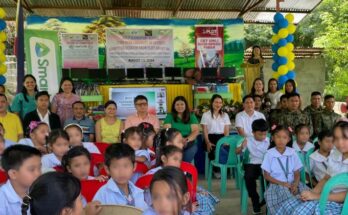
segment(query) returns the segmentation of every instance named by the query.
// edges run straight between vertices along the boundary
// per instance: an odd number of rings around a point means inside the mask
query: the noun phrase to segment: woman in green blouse
[[[197,151],[197,145],[195,141],[199,133],[199,123],[195,115],[190,112],[186,99],[182,96],[177,96],[174,100],[172,104],[172,113],[168,113],[164,121],[164,128],[175,128],[179,130],[184,138],[184,152],[183,161],[190,162],[193,160],[195,155]]]
[[[30,74],[28,74],[24,76],[23,83],[23,87],[21,93],[18,93],[14,98],[12,102],[11,109],[11,111],[15,113],[23,120],[25,115],[30,112],[34,111],[36,108],[35,96],[38,91],[35,77]]]

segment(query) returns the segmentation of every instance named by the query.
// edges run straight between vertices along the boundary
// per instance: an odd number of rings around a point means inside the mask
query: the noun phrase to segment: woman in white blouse
[[[229,135],[229,132],[231,123],[228,114],[222,111],[223,102],[223,98],[218,94],[214,94],[211,99],[210,104],[210,110],[204,113],[201,120],[201,124],[203,129],[204,141],[205,148],[208,153],[210,160],[214,160],[215,156],[215,148],[218,141],[221,138]],[[223,147],[220,152],[220,163],[226,163],[228,156],[228,150]],[[214,175],[216,178],[220,178],[220,173],[217,172],[218,169],[213,169]]]

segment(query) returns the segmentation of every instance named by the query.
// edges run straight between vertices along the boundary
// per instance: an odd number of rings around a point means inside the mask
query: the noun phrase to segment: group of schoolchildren
[[[310,129],[307,125],[301,124],[297,125],[294,131],[290,128],[279,125],[270,127],[270,138],[268,134],[269,129],[267,123],[264,119],[257,119],[252,124],[253,136],[245,138],[244,142],[236,149],[236,153],[249,161],[243,165],[245,173],[244,177],[247,190],[252,202],[253,210],[253,214],[260,214],[262,205],[266,205],[268,213],[272,215],[278,215],[291,214],[295,215],[302,214],[320,214],[319,205],[319,201],[321,193],[326,182],[332,177],[341,173],[348,173],[348,122],[344,121],[340,121],[336,123],[331,131],[324,130],[319,133],[317,140],[311,143],[310,138]],[[329,214],[341,214],[345,197],[347,193],[347,189],[338,186],[330,193],[325,212]],[[267,187],[262,198],[257,191],[257,180],[263,176]],[[305,156],[309,156],[309,166],[303,161]],[[301,171],[304,171],[305,177],[301,180]],[[264,184],[260,183],[264,190]]]
[[[127,128],[122,135],[122,143],[108,145],[105,151],[100,150],[95,142],[83,142],[83,132],[79,124],[70,124],[61,129],[57,129],[50,132],[46,122],[30,122],[30,138],[22,139],[19,143],[6,148],[4,146],[0,147],[1,163],[1,169],[8,177],[7,182],[0,187],[0,215],[11,214],[50,214],[48,213],[37,213],[44,210],[49,211],[54,209],[48,208],[47,204],[54,205],[59,203],[47,202],[41,205],[36,202],[45,202],[42,198],[53,199],[47,195],[57,195],[49,192],[42,192],[41,196],[34,192],[36,183],[45,183],[40,185],[48,187],[49,179],[47,175],[51,175],[53,183],[62,180],[71,180],[66,184],[73,183],[71,177],[58,175],[62,174],[69,174],[81,181],[88,180],[93,180],[97,182],[107,182],[95,194],[92,202],[87,202],[83,195],[80,197],[83,207],[89,208],[91,204],[95,208],[101,205],[126,205],[135,207],[143,210],[145,214],[212,214],[215,209],[215,205],[219,200],[210,193],[201,188],[197,189],[196,193],[189,192],[187,178],[192,177],[180,169],[183,156],[183,138],[180,132],[173,128],[165,129],[156,134],[152,125],[144,122],[135,127]],[[154,175],[149,188],[150,197],[146,198],[144,190],[138,188],[135,184],[140,177],[150,174]],[[104,162],[92,166],[94,155],[102,156]],[[59,193],[69,192],[56,197],[59,202],[73,192],[63,190]],[[138,165],[145,165],[149,171],[145,173],[136,171]],[[60,208],[58,213],[52,214],[61,214],[62,209],[70,208],[68,204]],[[98,209],[89,214],[97,214]]]

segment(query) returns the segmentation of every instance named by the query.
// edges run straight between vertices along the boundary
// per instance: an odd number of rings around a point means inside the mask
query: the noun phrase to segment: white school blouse
[[[266,152],[264,159],[261,166],[262,169],[270,174],[270,176],[278,180],[283,182],[292,183],[294,180],[294,172],[301,169],[303,166],[300,159],[293,148],[287,147],[286,148],[283,154],[280,154],[277,149],[273,147]],[[288,172],[286,175],[285,173],[281,167],[280,163],[278,161],[278,157],[286,172],[286,163],[288,159]]]
[[[328,162],[328,157],[326,157],[320,154],[319,151],[320,150],[317,150],[311,154],[310,157],[310,172],[313,174],[317,181],[319,181],[327,174]]]
[[[222,115],[219,114],[217,118],[215,115],[212,117],[211,111],[207,111],[209,112],[205,112],[202,117],[201,122],[200,124],[205,125],[207,126],[208,134],[224,134],[224,130],[226,125],[231,125],[231,123],[229,117],[227,113],[222,113]]]
[[[332,177],[341,173],[348,173],[348,159],[343,160],[343,156],[341,152],[336,149],[333,149],[330,154],[328,160],[328,165],[327,174],[331,176]],[[343,187],[338,186],[331,191],[334,192],[334,193],[347,191],[347,188],[343,186]]]
[[[42,168],[46,168],[45,169],[49,168],[53,168],[57,166],[61,166],[61,162],[56,156],[54,153],[49,153],[51,154],[47,154],[41,157],[43,158],[41,160],[42,164]]]
[[[100,154],[101,154],[101,153],[95,144],[91,142],[82,142],[83,147],[87,149],[89,152],[89,153]]]
[[[270,144],[269,138],[267,137],[262,141],[258,141],[253,137],[248,137],[246,138],[247,144],[245,149],[243,149],[243,153],[247,148],[249,152],[249,163],[252,164],[261,164],[268,149]]]
[[[34,144],[30,138],[24,138],[20,140],[19,139],[18,144],[20,144],[25,145],[33,147],[35,147]]]
[[[308,152],[311,148],[314,148],[314,145],[312,143],[308,142],[306,142],[302,150],[301,149],[296,140],[295,142],[294,140],[292,148],[295,149],[296,152],[300,152],[304,153]]]
[[[254,112],[250,117],[244,110],[236,115],[236,121],[235,126],[238,128],[242,128],[247,136],[253,136],[252,129],[252,124],[254,120],[261,119],[265,119],[265,116],[261,113],[257,111],[254,111]]]

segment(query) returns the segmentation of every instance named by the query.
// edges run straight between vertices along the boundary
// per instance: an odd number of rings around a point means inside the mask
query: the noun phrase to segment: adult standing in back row
[[[177,96],[173,101],[171,109],[172,113],[168,113],[164,121],[164,128],[174,128],[180,131],[180,132],[184,138],[184,148],[183,161],[190,162],[193,160],[198,148],[197,147],[196,139],[199,133],[199,123],[195,115],[190,112],[187,101],[183,96]]]
[[[77,95],[76,94],[73,82],[70,78],[63,78],[60,83],[60,88],[58,93],[53,97],[51,111],[56,114],[60,116],[61,125],[64,125],[65,120],[66,120],[73,117],[73,115],[72,104],[77,101],[81,100],[79,96]]]

